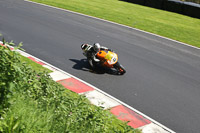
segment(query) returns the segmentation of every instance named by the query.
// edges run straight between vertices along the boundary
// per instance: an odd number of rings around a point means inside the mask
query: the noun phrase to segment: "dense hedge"
[[[0,132],[16,132],[14,133],[23,132],[36,132],[49,133],[56,132],[60,133],[67,132],[86,132],[90,133],[101,132],[141,132],[132,128],[125,123],[119,120],[113,115],[108,111],[103,110],[102,108],[91,105],[87,99],[83,96],[79,96],[79,95],[66,89],[59,84],[55,82],[50,78],[46,72],[38,73],[31,68],[28,64],[21,62],[20,56],[17,52],[13,51],[6,47],[0,46]]]
[[[179,0],[182,1],[191,2],[195,3],[200,4],[200,0]]]

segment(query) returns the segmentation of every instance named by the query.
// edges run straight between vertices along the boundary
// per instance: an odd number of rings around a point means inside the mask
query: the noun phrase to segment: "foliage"
[[[100,132],[139,132],[141,131],[132,128],[125,123],[119,120],[113,115],[108,111],[102,109],[102,108],[91,105],[87,99],[83,96],[77,94],[66,89],[62,86],[51,79],[47,72],[36,72],[29,66],[25,63],[21,62],[20,55],[16,51],[12,51],[8,48],[0,46],[0,96],[1,100],[0,109],[0,132],[14,133],[21,132],[70,132],[68,133],[77,132],[87,132],[91,133]]]

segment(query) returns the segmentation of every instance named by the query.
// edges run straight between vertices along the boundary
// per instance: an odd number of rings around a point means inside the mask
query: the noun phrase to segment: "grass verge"
[[[176,40],[182,42],[198,47],[200,47],[200,19],[198,19],[178,14],[161,10],[143,6],[126,2],[119,0],[62,0],[30,0],[37,2],[57,7],[74,11],[93,16],[111,21],[126,25],[132,27],[136,28],[156,34]]]

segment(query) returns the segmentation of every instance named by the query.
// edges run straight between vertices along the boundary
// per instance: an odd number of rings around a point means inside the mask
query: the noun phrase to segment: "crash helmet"
[[[81,47],[82,50],[85,50],[88,46],[88,44],[82,44]]]
[[[98,43],[94,43],[93,47],[96,52],[100,51],[100,44]]]

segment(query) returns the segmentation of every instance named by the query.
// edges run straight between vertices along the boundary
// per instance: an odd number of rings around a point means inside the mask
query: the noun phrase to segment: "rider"
[[[96,57],[97,54],[100,50],[113,51],[112,49],[108,49],[107,47],[102,46],[101,47],[99,43],[94,43],[92,48],[90,50],[89,54],[92,54],[90,56],[93,61],[97,64],[101,63],[97,56]],[[85,46],[89,44],[82,44],[81,48],[82,46],[82,48],[83,50]],[[94,66],[91,62],[90,65],[94,67]]]

